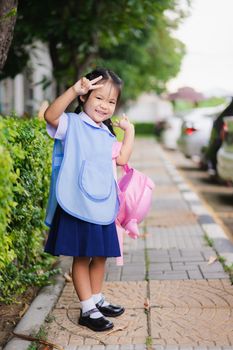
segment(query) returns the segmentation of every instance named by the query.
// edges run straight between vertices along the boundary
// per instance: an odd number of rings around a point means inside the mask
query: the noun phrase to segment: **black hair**
[[[119,101],[123,84],[123,82],[114,72],[110,70],[105,68],[98,67],[91,72],[85,75],[86,79],[92,80],[98,77],[98,76],[102,76],[103,78],[97,83],[99,83],[104,80],[108,80],[112,81],[113,85],[117,88],[119,93],[118,94],[117,101]],[[74,112],[79,114],[82,110],[83,106],[87,100],[90,95],[92,91],[91,89],[85,96],[84,94],[85,99],[84,103],[80,98],[80,96],[78,96],[78,105],[75,110]],[[111,119],[112,118],[110,118],[102,122],[109,128],[109,129],[115,136],[115,133],[113,129],[113,125]]]

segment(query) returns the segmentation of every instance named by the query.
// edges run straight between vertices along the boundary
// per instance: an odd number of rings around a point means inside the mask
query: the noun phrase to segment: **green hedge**
[[[156,124],[147,122],[148,123],[138,122],[134,122],[135,132],[135,136],[155,136],[155,125]],[[116,127],[114,130],[116,134],[118,140],[121,141],[123,140],[124,134],[123,130],[120,130],[122,129]]]
[[[43,252],[43,247],[45,235],[44,219],[50,178],[52,142],[47,135],[45,128],[45,123],[35,119],[23,119],[15,117],[0,117],[0,242],[0,301],[7,302],[11,301],[18,293],[22,293],[30,285],[42,285],[46,283],[50,275],[58,272],[50,269],[51,264],[54,260]]]
[[[134,123],[135,129],[135,134],[136,136],[145,135],[145,136],[148,135],[154,136],[155,134],[155,125],[154,123],[144,122],[146,123],[140,122],[142,123],[136,122],[138,123]]]

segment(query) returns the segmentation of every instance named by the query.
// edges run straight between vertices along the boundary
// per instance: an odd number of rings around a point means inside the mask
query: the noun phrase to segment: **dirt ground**
[[[12,332],[19,321],[25,313],[38,292],[38,288],[35,288],[31,287],[21,296],[17,298],[17,302],[14,303],[9,305],[4,304],[0,303],[0,348],[5,346],[6,344],[12,336]]]

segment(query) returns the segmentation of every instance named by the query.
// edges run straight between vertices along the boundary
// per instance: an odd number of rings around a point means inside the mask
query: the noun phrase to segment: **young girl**
[[[74,286],[80,301],[81,307],[79,324],[87,327],[95,331],[103,331],[111,329],[114,324],[104,316],[115,317],[121,315],[124,311],[123,307],[107,302],[101,292],[104,277],[106,257],[120,257],[120,251],[115,222],[119,207],[117,188],[112,159],[115,158],[117,165],[123,165],[127,163],[131,154],[134,140],[134,128],[125,115],[114,125],[124,130],[124,138],[120,149],[114,133],[111,119],[119,99],[122,87],[122,81],[116,74],[109,70],[101,68],[93,71],[82,78],[55,100],[46,110],[45,117],[49,134],[56,139],[61,140],[64,148],[64,154],[56,185],[56,199],[58,203],[56,208],[45,249],[49,254],[73,256],[72,275]],[[65,109],[77,97],[79,105],[74,113],[64,113]]]

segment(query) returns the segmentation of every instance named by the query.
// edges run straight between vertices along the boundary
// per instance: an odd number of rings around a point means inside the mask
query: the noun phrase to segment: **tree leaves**
[[[79,1],[69,0],[65,2],[54,0],[47,2],[43,0],[34,2],[30,0],[24,0],[19,3],[18,14],[14,39],[2,78],[8,75],[13,76],[24,68],[28,58],[26,45],[31,45],[38,39],[48,44],[49,49],[54,69],[54,76],[60,85],[66,87],[71,85],[82,75],[95,66],[100,64],[116,71],[125,80],[125,100],[129,98],[135,98],[141,91],[162,90],[165,86],[166,81],[177,74],[184,52],[184,48],[178,40],[173,38],[170,33],[170,28],[176,26],[181,15],[181,10],[175,0],[153,1],[128,0],[110,1]],[[165,15],[166,9],[177,14],[174,21]]]

